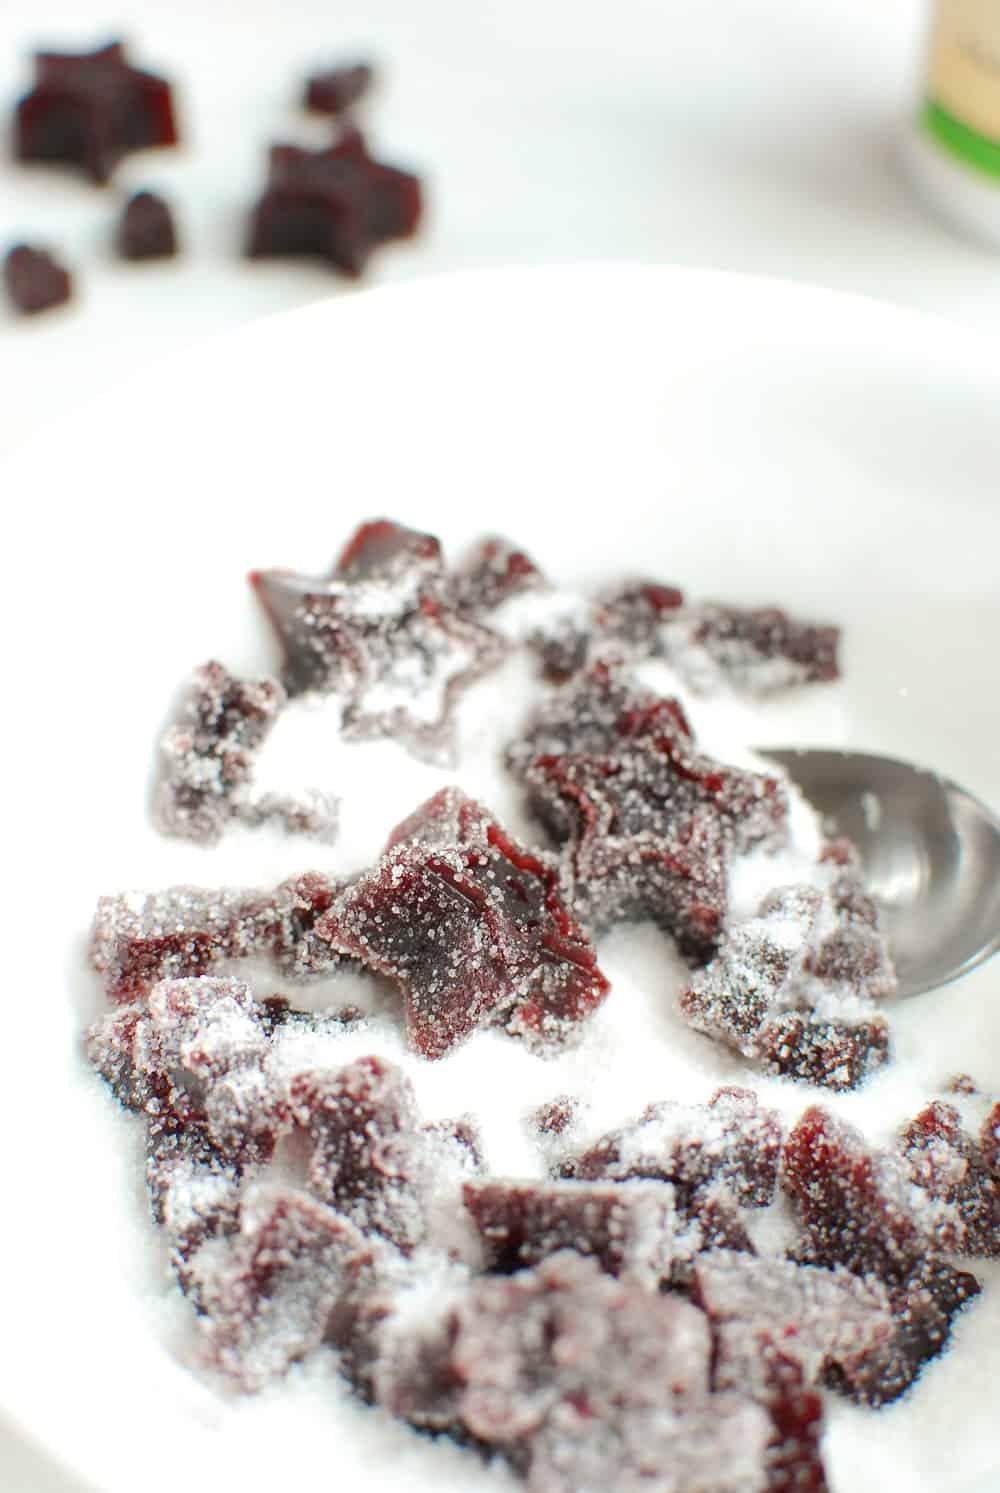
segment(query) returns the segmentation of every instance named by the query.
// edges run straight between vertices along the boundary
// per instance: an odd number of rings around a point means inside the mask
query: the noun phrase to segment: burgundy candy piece
[[[714,1395],[709,1387],[711,1348],[707,1317],[685,1300],[602,1274],[595,1261],[562,1252],[512,1277],[479,1279],[455,1296],[436,1323],[427,1319],[395,1338],[390,1327],[375,1378],[376,1397],[383,1406],[417,1424],[471,1438],[505,1455],[535,1493],[572,1493],[583,1488],[635,1493],[661,1486],[682,1489],[711,1488],[714,1493],[743,1493],[763,1489],[771,1420],[763,1409],[733,1394]]]
[[[161,197],[144,190],[132,196],[126,204],[119,222],[117,234],[117,251],[122,258],[138,261],[173,257],[177,252],[178,246],[175,225],[169,205]]]
[[[68,302],[72,295],[72,280],[69,272],[46,251],[24,244],[12,248],[4,259],[4,280],[9,299],[16,310],[23,314],[34,314]]]
[[[459,607],[474,614],[490,613],[514,596],[542,589],[549,583],[535,562],[526,552],[502,537],[489,536],[480,540],[466,555],[454,575],[454,593]]]
[[[284,655],[283,680],[292,695],[311,690],[342,696],[342,732],[349,737],[396,736],[417,756],[449,761],[454,747],[452,717],[460,696],[476,680],[503,660],[508,649],[500,637],[459,606],[435,538],[384,519],[361,524],[328,574],[312,578],[281,570],[254,571],[249,577],[276,631]]]
[[[122,43],[116,42],[87,54],[39,53],[35,56],[35,85],[17,104],[14,122],[14,147],[17,158],[27,162],[54,162],[80,167],[98,184],[106,184],[123,155],[138,149],[176,144],[177,132],[170,86],[164,79],[131,66]]]
[[[310,1140],[309,1190],[366,1232],[375,1231],[403,1247],[412,1247],[422,1233],[418,1197],[420,1159],[414,1141],[419,1123],[412,1085],[401,1071],[377,1058],[367,1056],[333,1073],[302,1073],[293,1080],[290,1091],[293,1113]]]
[[[488,1269],[507,1275],[567,1248],[596,1259],[606,1274],[627,1275],[654,1287],[669,1277],[673,1259],[676,1224],[673,1187],[655,1182],[626,1184],[563,1181],[536,1182],[497,1179],[465,1183],[462,1196],[482,1240]]]
[[[203,1244],[236,1233],[244,1169],[222,1156],[201,1128],[189,1125],[176,1131],[151,1129],[147,1139],[146,1182],[154,1222],[162,1228],[169,1245],[170,1261],[183,1291],[198,1296],[198,1284],[194,1258]]]
[[[808,1109],[786,1139],[784,1182],[792,1197],[805,1237],[801,1256],[808,1262],[832,1267],[840,1264],[857,1275],[879,1281],[887,1288],[896,1330],[891,1340],[856,1372],[849,1387],[857,1396],[877,1404],[897,1398],[917,1376],[925,1362],[943,1350],[955,1313],[981,1290],[976,1278],[949,1265],[943,1253],[951,1245],[946,1209],[914,1189],[900,1159],[870,1151],[857,1131],[816,1107]]]
[[[349,1312],[349,1299],[371,1289],[376,1256],[352,1223],[307,1195],[275,1187],[261,1187],[243,1199],[239,1230],[219,1255],[208,1262],[198,1282],[206,1363],[247,1390],[259,1389],[294,1362],[331,1339],[337,1319]]]
[[[690,726],[678,701],[636,689],[622,670],[602,661],[587,668],[538,712],[524,737],[508,750],[508,763],[527,786],[535,812],[565,845],[576,905],[583,919],[596,927],[631,918],[651,918],[674,936],[681,951],[698,964],[707,961],[717,947],[727,909],[727,865],[732,852],[757,844],[782,842],[788,805],[778,780],[726,766],[698,754]]]
[[[175,721],[161,740],[162,763],[158,805],[161,826],[169,833],[208,844],[217,841],[249,791],[253,779],[254,757],[273,727],[287,697],[280,683],[269,678],[242,680],[230,674],[219,662],[210,661],[195,672],[189,692]]]
[[[655,652],[657,635],[660,624],[683,605],[684,595],[677,587],[647,579],[628,580],[602,593],[594,607],[594,629],[602,638],[609,638],[637,650],[641,655]]]
[[[390,1241],[407,1254],[433,1235],[442,1211],[461,1224],[460,1185],[481,1168],[478,1133],[468,1120],[421,1125],[410,1081],[397,1067],[376,1057],[363,1057],[334,1072],[303,1072],[292,1080],[289,1093],[293,1115],[309,1140],[308,1182],[311,1192],[366,1232]]]
[[[157,893],[128,893],[100,898],[92,931],[90,953],[93,967],[102,975],[109,1000],[120,1004],[143,999],[160,979],[209,974],[226,960],[246,958],[264,951],[277,936],[275,906],[261,893],[179,886]]]
[[[88,1031],[87,1055],[123,1105],[146,1114],[152,1133],[179,1133],[189,1127],[225,1161],[242,1167],[269,1160],[288,1121],[286,1106],[267,1068],[268,1033],[246,984],[231,978],[196,977],[162,980],[151,992],[146,1007],[126,1006],[108,1014]]]
[[[654,1179],[673,1182],[682,1196],[714,1183],[723,1183],[735,1200],[746,1207],[766,1207],[774,1198],[782,1152],[783,1128],[778,1113],[760,1106],[753,1091],[721,1088],[706,1105],[684,1106],[669,1101],[649,1106],[640,1119],[604,1136],[581,1153],[562,1162],[560,1174],[592,1181],[606,1178],[615,1180]]]
[[[769,1071],[838,1090],[853,1089],[889,1059],[889,1027],[874,1003],[894,990],[895,978],[886,943],[879,930],[877,910],[852,872],[836,870],[827,890],[807,886],[784,888],[767,896],[756,917],[732,928],[721,943],[716,958],[681,995],[680,1008],[694,1028],[734,1048]],[[795,928],[796,938],[790,943],[789,928]]]
[[[931,1197],[947,1207],[956,1251],[969,1256],[1000,1257],[1000,1175],[987,1161],[981,1144],[964,1130],[958,1110],[952,1105],[936,1102],[929,1105],[904,1127],[900,1140],[900,1146],[911,1180]]]
[[[339,115],[349,110],[369,91],[374,79],[374,68],[368,63],[355,63],[335,67],[313,75],[307,79],[304,94],[304,105],[308,110],[329,115]]]
[[[508,836],[487,811],[456,789],[444,789],[397,827],[380,862],[345,891],[334,908],[331,934],[338,947],[397,982],[403,994],[409,1042],[424,1057],[438,1058],[481,1026],[497,1026],[546,1047],[564,1042],[605,997],[610,986],[597,965],[595,950],[566,907],[557,865],[551,857],[527,851]]]
[[[783,1353],[801,1366],[806,1385],[818,1384],[827,1370],[836,1365],[849,1381],[855,1378],[868,1356],[889,1340],[894,1331],[888,1295],[879,1282],[865,1280],[842,1268],[830,1269],[721,1250],[701,1254],[693,1261],[691,1272],[691,1298],[710,1315],[716,1335],[715,1382],[718,1388],[742,1388],[762,1400],[768,1398],[766,1360],[761,1344],[779,1344]]]
[[[776,607],[751,609],[707,603],[685,608],[658,635],[658,651],[679,669],[690,686],[702,693],[710,693],[721,680],[749,695],[765,696],[802,685],[829,682],[841,677],[838,657],[841,630],[833,625],[799,621]]]
[[[373,249],[386,242],[414,235],[422,216],[422,192],[418,177],[372,159],[361,136],[352,131],[336,145],[314,152],[290,145],[276,145],[270,149],[268,182],[251,215],[247,248],[250,257],[310,255],[325,259],[341,272],[355,277],[361,274]]]

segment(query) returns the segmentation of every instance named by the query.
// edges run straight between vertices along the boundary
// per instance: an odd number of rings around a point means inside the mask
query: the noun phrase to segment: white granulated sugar
[[[561,1095],[581,1101],[571,1136],[579,1149],[658,1102],[703,1103],[721,1084],[749,1087],[791,1122],[811,1103],[820,1102],[882,1144],[956,1073],[970,1070],[982,1088],[1000,1090],[1000,1002],[985,1012],[972,995],[944,993],[888,1011],[894,1030],[894,1060],[856,1093],[835,1094],[757,1074],[739,1055],[695,1032],[681,1017],[676,999],[691,975],[666,936],[649,924],[619,926],[598,940],[598,959],[612,992],[568,1049],[544,1058],[498,1031],[483,1031],[432,1064],[406,1049],[398,997],[387,984],[347,970],[292,992],[270,973],[262,993],[282,989],[303,1010],[361,1007],[361,1020],[278,1028],[267,1071],[279,1088],[305,1069],[332,1069],[371,1053],[396,1063],[411,1080],[423,1121],[472,1117],[480,1130],[487,1173],[514,1178],[542,1177],[547,1155],[526,1119]],[[256,762],[255,793],[293,794],[313,788],[340,799],[339,835],[330,847],[236,831],[216,853],[171,847],[161,883],[261,885],[308,867],[335,878],[355,874],[376,860],[391,829],[440,788],[454,783],[487,805],[514,838],[535,846],[547,843],[502,759],[541,692],[534,660],[520,652],[468,691],[458,708],[459,767],[449,770],[415,759],[393,741],[344,741],[336,700],[296,699],[282,712]],[[1000,1375],[1000,1267],[975,1262],[984,1295],[959,1317],[952,1345],[902,1402],[876,1413],[827,1395],[826,1455],[833,1493],[956,1493],[997,1450],[995,1385]],[[497,1493],[523,1486],[502,1466],[489,1466],[444,1440],[433,1443],[350,1398],[329,1352],[321,1351],[254,1400],[219,1403],[219,1443],[278,1467],[275,1443],[294,1444],[294,1466],[315,1468],[358,1493],[403,1488],[409,1493]],[[645,687],[681,696],[701,748],[733,765],[774,772],[752,749],[787,743],[836,745],[846,739],[839,687],[816,687],[750,705],[729,692],[701,700],[658,660],[637,671]],[[733,918],[748,919],[774,887],[825,882],[815,867],[821,827],[797,791],[790,790],[790,845],[778,851],[755,850],[734,864],[729,888]],[[581,604],[560,592],[520,596],[500,609],[497,626],[514,641],[558,620],[577,621]],[[429,1272],[401,1301],[407,1322],[433,1317],[463,1271],[457,1266]],[[754,1238],[764,1254],[783,1251],[792,1233],[788,1204],[782,1201],[752,1216]],[[153,1326],[176,1350],[192,1312],[178,1295],[169,1309],[162,1300],[151,1310]],[[236,1006],[212,1030],[213,1051],[238,1047],[251,1037]],[[769,924],[769,937],[794,949],[800,925],[793,916]],[[142,1199],[122,1197],[123,1225],[151,1230],[139,1217]],[[948,1095],[978,1126],[982,1102]],[[193,1193],[170,1204],[197,1212],[213,1200]],[[108,1124],[120,1145],[121,1119],[109,1109]],[[372,617],[389,605],[371,588]],[[387,683],[388,694],[409,684],[401,674]]]

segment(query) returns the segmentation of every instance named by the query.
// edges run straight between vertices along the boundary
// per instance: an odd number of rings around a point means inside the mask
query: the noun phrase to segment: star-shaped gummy
[[[98,185],[107,183],[119,161],[131,151],[178,142],[170,85],[161,78],[130,65],[122,42],[116,42],[86,54],[38,53],[35,57],[35,85],[17,104],[14,125],[14,146],[17,159],[28,162],[55,162],[81,167]]]
[[[395,830],[380,861],[343,892],[326,920],[334,946],[398,982],[403,992],[410,1044],[425,1057],[438,1058],[478,1028],[496,1025],[541,1046],[561,1042],[604,999],[609,987],[597,964],[595,950],[566,908],[555,858],[523,849],[505,833],[488,812],[456,789],[444,789]]]
[[[383,519],[360,526],[327,576],[309,577],[281,570],[257,571],[250,578],[277,632],[284,654],[283,677],[290,694],[312,690],[338,693],[343,699],[342,730],[346,737],[396,736],[416,755],[432,760],[449,760],[452,754],[451,710],[464,689],[505,657],[506,646],[497,634],[470,615],[445,567],[438,540]]]
[[[418,177],[373,159],[360,132],[349,130],[333,145],[315,152],[285,144],[271,147],[267,185],[252,211],[247,248],[250,257],[310,255],[327,259],[336,269],[353,276],[361,275],[370,253],[381,244],[414,235],[422,216],[422,191]]]
[[[697,963],[709,959],[717,947],[727,908],[727,867],[732,854],[761,843],[780,844],[785,834],[787,801],[778,780],[727,766],[697,754],[693,734],[679,702],[637,689],[620,666],[601,660],[577,676],[540,711],[526,733],[508,752],[508,763],[529,789],[533,808],[551,831],[565,843],[576,909],[587,924],[600,927],[628,918],[651,918],[674,936],[682,952]]]

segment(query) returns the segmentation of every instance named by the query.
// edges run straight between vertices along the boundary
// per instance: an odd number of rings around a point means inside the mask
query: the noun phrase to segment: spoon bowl
[[[910,996],[944,985],[973,969],[1000,949],[1000,820],[988,807],[957,785],[935,773],[898,760],[852,751],[766,748],[760,755],[780,765],[809,801],[839,832],[849,837],[859,850],[867,886],[882,905],[883,925],[899,979],[899,995]]]

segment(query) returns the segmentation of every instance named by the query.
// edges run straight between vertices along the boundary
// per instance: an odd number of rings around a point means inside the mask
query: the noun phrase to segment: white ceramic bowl
[[[0,1251],[6,1288],[0,1402],[19,1425],[99,1489],[239,1488],[248,1493],[287,1487],[321,1456],[325,1476],[357,1491],[419,1486],[414,1438],[401,1429],[353,1435],[326,1425],[322,1393],[225,1405],[175,1361],[155,1241],[143,1220],[133,1133],[79,1069],[83,938],[97,892],[129,883],[165,884],[188,873],[190,850],[160,842],[141,819],[152,745],[172,683],[209,653],[240,669],[258,663],[268,648],[243,578],[253,564],[322,568],[358,518],[381,512],[441,533],[452,546],[487,528],[520,537],[559,580],[642,569],[716,597],[772,601],[845,622],[848,744],[931,762],[990,802],[1000,802],[1000,583],[1000,354],[960,331],[903,311],[806,288],[691,271],[607,267],[473,275],[341,298],[196,348],[89,408],[36,443],[3,476],[9,531],[3,599],[7,646],[7,991],[0,1057],[6,1193]],[[920,1445],[905,1404],[865,1422],[858,1454],[838,1453],[836,1493],[943,1493],[990,1486],[996,1413],[968,1381],[1000,1376],[1000,1281],[986,1268],[987,1291],[919,1392]],[[1000,1089],[997,965],[899,1012],[899,1049],[931,1073],[969,1070]],[[490,1482],[460,1455],[441,1454],[434,1486],[472,1491]]]

